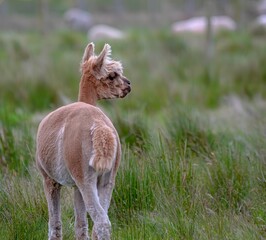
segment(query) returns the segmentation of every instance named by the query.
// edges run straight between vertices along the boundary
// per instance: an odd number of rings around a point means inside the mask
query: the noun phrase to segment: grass
[[[265,124],[266,120],[265,101],[266,95],[265,48],[265,35],[251,32],[221,33],[215,37],[215,55],[207,67],[204,58],[204,39],[197,35],[173,36],[165,30],[149,30],[131,29],[127,41],[111,42],[114,58],[123,61],[125,69],[125,74],[132,82],[132,93],[125,99],[99,103],[114,123],[120,135],[123,151],[123,158],[117,178],[109,213],[113,228],[113,239],[264,239],[266,222],[265,193],[266,180],[265,171]],[[0,69],[1,73],[0,90],[0,201],[0,234],[3,239],[46,239],[48,214],[40,176],[35,168],[34,160],[35,136],[38,123],[46,113],[77,98],[79,75],[79,64],[83,49],[88,41],[81,33],[62,31],[51,33],[44,38],[35,33],[23,33],[19,34],[4,32],[0,33]],[[63,189],[62,211],[64,239],[74,239],[74,216],[71,189]],[[98,53],[104,43],[99,41],[96,45]]]

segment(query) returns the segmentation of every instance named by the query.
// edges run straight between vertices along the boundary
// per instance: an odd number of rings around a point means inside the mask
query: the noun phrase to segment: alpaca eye
[[[113,72],[109,74],[108,79],[113,80],[116,78],[117,74],[118,73]]]

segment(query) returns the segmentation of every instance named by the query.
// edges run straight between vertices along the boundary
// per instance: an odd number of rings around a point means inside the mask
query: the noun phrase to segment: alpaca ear
[[[92,41],[91,43],[86,46],[88,47],[86,47],[83,55],[82,62],[81,61],[82,65],[85,61],[88,61],[90,57],[94,56],[94,44]]]
[[[103,49],[99,56],[97,58],[96,62],[96,66],[99,72],[100,71],[101,71],[103,67],[106,60],[108,60],[108,59],[111,54],[111,48],[109,44],[105,44]]]

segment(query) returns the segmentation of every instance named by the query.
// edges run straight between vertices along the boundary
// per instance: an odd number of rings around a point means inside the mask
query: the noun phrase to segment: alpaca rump
[[[111,236],[111,224],[108,217],[108,209],[110,204],[112,193],[115,183],[115,179],[119,165],[121,156],[121,146],[118,134],[109,118],[96,106],[96,102],[101,99],[123,98],[131,91],[130,82],[123,74],[122,64],[118,61],[114,61],[110,58],[111,48],[107,43],[98,57],[94,53],[94,44],[90,43],[85,49],[82,59],[81,66],[81,77],[79,90],[78,101],[55,110],[46,116],[41,122],[38,129],[36,141],[36,159],[37,165],[43,177],[45,195],[47,200],[49,213],[48,234],[48,239],[62,239],[62,228],[60,204],[60,192],[61,186],[74,186],[75,232],[76,239],[89,239],[87,217],[87,211],[94,224],[92,234],[92,239],[103,240],[109,240]]]

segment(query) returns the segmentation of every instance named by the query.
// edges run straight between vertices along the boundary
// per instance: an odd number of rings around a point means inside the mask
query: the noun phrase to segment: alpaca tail
[[[110,171],[112,168],[114,161],[116,157],[117,149],[117,139],[115,134],[113,130],[109,127],[105,125],[94,125],[91,130],[92,136],[92,141],[93,153],[90,160],[89,165],[95,169],[95,171],[99,172],[103,172]]]

